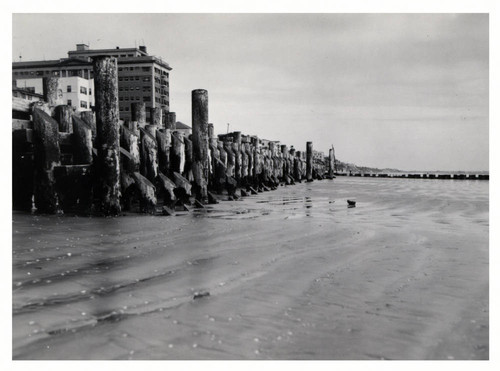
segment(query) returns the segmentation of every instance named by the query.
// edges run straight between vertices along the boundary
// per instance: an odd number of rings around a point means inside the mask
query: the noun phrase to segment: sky
[[[209,96],[209,121],[214,123],[216,134],[225,133],[229,129],[294,146],[298,150],[304,150],[306,141],[312,141],[314,149],[327,152],[333,144],[338,159],[364,166],[410,170],[489,170],[489,49],[488,14],[157,14],[12,14],[12,58],[23,61],[62,58],[79,43],[89,43],[91,48],[128,47],[145,44],[149,54],[161,57],[173,68],[170,75],[170,110],[176,112],[178,120],[191,125],[191,90],[207,88]]]

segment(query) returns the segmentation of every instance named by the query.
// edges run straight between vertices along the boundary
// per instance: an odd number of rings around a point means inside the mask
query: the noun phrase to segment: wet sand
[[[134,215],[111,219],[13,214],[13,359],[366,359],[489,359],[488,236],[488,182],[399,179],[364,179],[348,177],[287,187],[175,217],[158,217]],[[357,208],[347,208],[346,199],[357,199]],[[211,295],[193,300],[194,293],[208,291]]]

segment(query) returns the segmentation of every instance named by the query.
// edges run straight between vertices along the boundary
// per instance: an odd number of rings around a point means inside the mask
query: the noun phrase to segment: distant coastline
[[[395,173],[416,174],[468,174],[489,175],[489,170],[469,170],[471,171],[458,170],[404,170],[393,168],[377,168],[357,165],[352,163],[343,162],[336,159],[335,163],[336,169],[338,173],[365,173],[369,174],[371,173],[375,174],[384,173],[391,174]]]

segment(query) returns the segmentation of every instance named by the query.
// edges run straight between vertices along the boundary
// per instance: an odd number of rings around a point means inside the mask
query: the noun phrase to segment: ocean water
[[[119,218],[95,218],[68,216],[42,216],[13,213],[13,359],[448,359],[489,359],[488,239],[489,225],[489,185],[488,181],[354,178],[340,178],[281,187],[277,190],[168,217],[129,214]],[[348,208],[346,199],[356,199],[356,207]]]

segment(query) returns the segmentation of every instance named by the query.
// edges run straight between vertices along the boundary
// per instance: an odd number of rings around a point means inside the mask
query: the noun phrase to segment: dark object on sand
[[[356,201],[352,200],[347,200],[348,206],[351,207],[355,207],[356,205]]]
[[[195,292],[193,298],[195,300],[203,297],[210,296],[210,293],[207,291],[203,291],[199,292]]]

